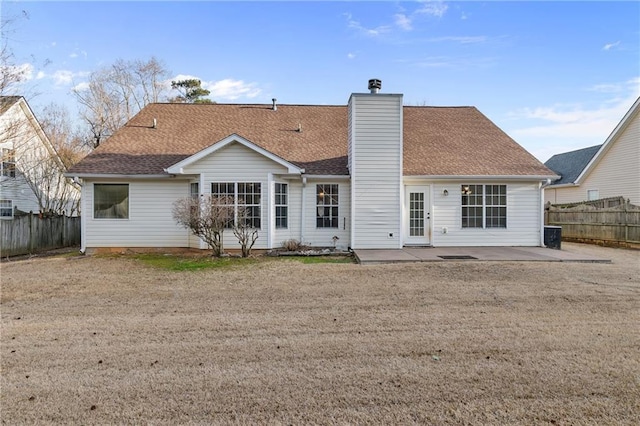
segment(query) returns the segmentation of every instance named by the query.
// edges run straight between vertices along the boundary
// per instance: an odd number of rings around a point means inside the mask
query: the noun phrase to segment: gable
[[[242,177],[249,180],[258,177],[260,181],[269,173],[285,174],[290,172],[290,168],[237,141],[233,141],[209,153],[198,158],[192,162],[182,167],[182,173],[187,174],[198,174],[203,173],[207,175],[215,175],[227,177]],[[168,171],[174,170],[172,166]]]
[[[614,145],[625,145],[621,147],[616,148],[626,153],[620,156],[622,161],[625,155],[631,155],[631,166],[637,169],[639,160],[638,155],[640,143],[640,123],[640,97],[638,97],[632,106],[609,136],[596,154],[578,177],[576,183],[582,182],[587,175],[591,173],[608,154]]]
[[[230,146],[240,145],[245,149],[235,150],[235,156],[233,159],[241,165],[247,160],[251,158],[255,164],[257,162],[262,162],[266,160],[277,164],[287,173],[301,174],[304,171],[274,154],[237,135],[231,135],[168,168],[167,172],[172,174],[193,173],[185,170],[198,170],[205,164],[211,161],[219,151],[224,150]]]

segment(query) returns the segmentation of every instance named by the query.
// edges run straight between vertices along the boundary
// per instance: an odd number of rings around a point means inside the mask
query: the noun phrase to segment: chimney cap
[[[380,79],[370,79],[368,82],[368,88],[371,92],[372,93],[378,93],[381,88],[382,83]]]

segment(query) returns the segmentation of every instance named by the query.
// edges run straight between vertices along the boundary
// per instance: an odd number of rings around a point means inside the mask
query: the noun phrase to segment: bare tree
[[[46,106],[38,113],[39,121],[45,133],[63,164],[67,169],[77,163],[89,153],[91,148],[83,137],[80,129],[73,127],[72,121],[68,110],[65,106],[54,103],[51,103]]]
[[[150,103],[157,102],[162,98],[164,91],[168,89],[163,82],[168,76],[168,72],[162,63],[153,56],[148,61],[136,60],[132,61],[118,60],[113,64],[91,73],[88,83],[79,85],[74,88],[73,92],[81,107],[81,117],[88,125],[92,134],[95,147],[121,127],[145,106]]]
[[[26,64],[21,66],[16,64],[14,55],[9,45],[9,41],[14,30],[14,25],[16,21],[16,17],[8,17],[2,14],[0,17],[0,96],[4,96],[10,94],[15,94],[15,87],[26,79],[30,69]],[[24,17],[27,17],[26,12]]]
[[[181,226],[188,229],[195,235],[201,238],[212,250],[212,255],[218,257],[224,253],[223,240],[224,229],[232,224],[234,219],[234,206],[232,197],[206,195],[201,195],[198,197],[189,197],[178,200],[174,203],[172,212],[174,220]]]
[[[249,211],[247,207],[243,206],[238,206],[236,222],[233,227],[233,232],[241,247],[242,257],[249,257],[251,253],[251,250],[258,238],[258,229],[253,227],[248,217]]]

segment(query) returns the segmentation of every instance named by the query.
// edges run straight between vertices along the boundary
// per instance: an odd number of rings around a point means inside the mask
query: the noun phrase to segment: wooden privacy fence
[[[569,240],[622,245],[640,244],[640,206],[633,205],[619,196],[615,198],[599,200],[582,204],[548,205],[545,211],[545,225],[562,226],[562,240]],[[621,203],[615,201],[621,199]]]
[[[22,216],[17,216],[12,220],[0,220],[0,256],[4,257],[41,252],[52,249],[79,245],[81,237],[80,226],[80,217],[69,217],[63,216],[42,218],[37,215],[31,214]]]

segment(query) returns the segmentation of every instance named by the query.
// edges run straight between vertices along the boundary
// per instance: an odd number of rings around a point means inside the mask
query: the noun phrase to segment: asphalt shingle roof
[[[574,183],[575,181],[585,168],[598,151],[602,145],[594,146],[577,150],[554,155],[550,159],[545,162],[545,166],[552,170],[561,177],[552,183],[555,185],[560,184]]]
[[[348,175],[347,162],[348,106],[280,105],[274,112],[272,105],[218,104],[151,104],[146,107],[122,128],[71,169],[70,174],[165,174],[164,169],[233,134],[237,134],[266,150],[304,169],[307,174]],[[474,107],[404,107],[404,175],[522,175],[553,176],[552,172],[508,136]],[[153,128],[154,118],[158,126]]]

